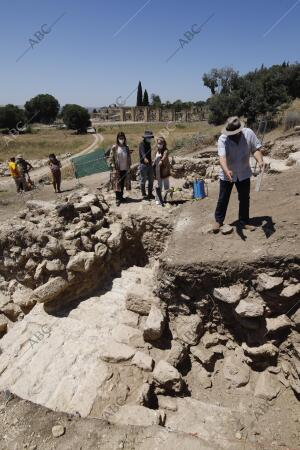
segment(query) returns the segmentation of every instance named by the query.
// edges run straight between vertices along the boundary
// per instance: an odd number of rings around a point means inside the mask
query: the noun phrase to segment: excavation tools
[[[266,166],[263,166],[259,174],[257,175],[256,180],[255,191],[258,192],[260,191],[260,189],[264,173],[264,167]]]

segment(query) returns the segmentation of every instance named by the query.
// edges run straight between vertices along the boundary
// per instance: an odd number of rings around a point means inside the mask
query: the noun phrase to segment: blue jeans
[[[147,164],[140,164],[140,183],[142,195],[146,195],[146,182],[148,179],[148,195],[152,194],[153,186],[153,169],[151,164],[145,165]]]

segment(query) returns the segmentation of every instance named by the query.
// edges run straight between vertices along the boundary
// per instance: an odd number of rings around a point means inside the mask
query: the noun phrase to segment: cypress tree
[[[143,99],[143,106],[149,106],[149,98],[147,90],[145,88]]]
[[[142,106],[143,106],[143,93],[141,81],[139,81],[137,93],[137,101],[136,105],[137,107]]]

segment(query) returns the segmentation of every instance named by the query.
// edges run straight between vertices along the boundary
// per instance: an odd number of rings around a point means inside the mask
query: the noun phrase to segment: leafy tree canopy
[[[68,104],[63,107],[62,114],[65,125],[70,129],[75,130],[82,132],[86,131],[86,128],[91,125],[90,116],[89,112],[86,109],[79,105],[73,104]]]
[[[41,94],[34,97],[30,100],[25,103],[25,109],[27,118],[32,121],[46,124],[53,123],[57,117],[60,107],[58,100],[51,95],[47,94]]]

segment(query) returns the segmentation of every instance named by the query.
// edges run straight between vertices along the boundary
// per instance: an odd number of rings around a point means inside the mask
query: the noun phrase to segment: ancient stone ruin
[[[288,390],[292,402],[300,395],[300,317],[299,313],[300,283],[299,255],[279,254],[266,258],[251,256],[242,262],[232,259],[229,265],[208,255],[193,252],[194,244],[207,235],[198,229],[198,235],[191,240],[189,252],[183,251],[187,241],[181,236],[191,236],[193,212],[166,210],[155,213],[149,218],[148,214],[120,212],[111,209],[103,195],[81,190],[71,194],[62,202],[29,201],[26,208],[18,214],[18,221],[4,223],[0,232],[1,275],[0,284],[0,389],[53,410],[83,417],[100,418],[116,426],[154,427],[152,448],[171,448],[174,432],[179,440],[182,432],[182,448],[191,448],[190,436],[197,436],[197,448],[241,449],[241,438],[248,449],[246,438],[256,423],[256,415],[263,415],[272,401]],[[238,399],[236,405],[232,405],[232,394]]]

